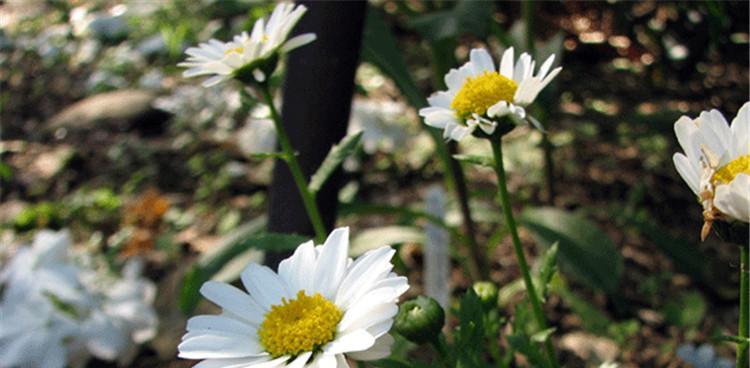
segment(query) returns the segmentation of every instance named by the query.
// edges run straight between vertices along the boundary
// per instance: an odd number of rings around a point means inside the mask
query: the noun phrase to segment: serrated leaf
[[[466,154],[456,154],[452,157],[459,161],[468,163],[480,166],[488,167],[492,168],[494,165],[494,161],[493,157],[476,155]]]
[[[623,259],[619,252],[607,235],[600,230],[594,223],[582,217],[560,209],[549,208],[533,208],[525,210],[519,219],[521,224],[532,233],[538,242],[546,246],[559,242],[558,257],[560,261],[561,270],[582,283],[594,289],[603,291],[611,295],[616,293],[623,269]]]
[[[361,140],[363,132],[358,132],[358,133],[344,137],[338,144],[333,146],[321,165],[312,177],[308,186],[309,190],[313,193],[317,193],[332,174],[346,158],[356,151]]]
[[[473,288],[469,288],[461,299],[458,313],[459,325],[458,329],[454,335],[454,343],[457,362],[457,366],[466,367],[482,367],[481,362],[478,358],[482,355],[481,350],[483,346],[484,330],[484,312],[482,303]]]
[[[537,332],[532,335],[530,339],[535,342],[542,343],[546,341],[556,330],[556,327],[552,327],[547,329]]]
[[[538,275],[540,282],[539,294],[543,301],[545,301],[549,288],[549,283],[551,282],[552,278],[557,270],[557,255],[559,247],[559,242],[555,242],[545,253],[541,261]]]

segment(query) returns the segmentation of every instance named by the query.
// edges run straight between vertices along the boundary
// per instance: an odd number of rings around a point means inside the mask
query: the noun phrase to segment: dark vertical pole
[[[294,34],[313,32],[317,35],[316,41],[292,52],[287,58],[286,73],[283,89],[282,121],[288,133],[292,146],[296,149],[301,167],[307,178],[316,170],[332,146],[343,138],[346,133],[354,87],[354,75],[358,63],[366,6],[365,1],[349,2],[297,1],[309,9],[295,28]],[[269,198],[269,231],[313,235],[313,230],[291,175],[285,163],[276,161]],[[316,197],[326,227],[330,231],[334,225],[340,176],[335,174]],[[265,263],[274,268],[287,254],[268,252]]]

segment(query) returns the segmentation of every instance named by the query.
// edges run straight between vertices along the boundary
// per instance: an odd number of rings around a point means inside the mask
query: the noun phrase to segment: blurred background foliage
[[[553,53],[564,70],[531,110],[546,127],[547,135],[522,126],[508,136],[508,166],[514,202],[524,204],[522,239],[531,255],[542,255],[545,247],[558,240],[562,275],[553,279],[546,311],[556,327],[556,344],[568,366],[584,366],[614,358],[626,367],[690,365],[675,357],[680,348],[688,357],[700,343],[722,356],[731,356],[731,346],[718,344],[714,338],[731,330],[737,317],[736,249],[715,236],[699,244],[700,208],[673,168],[671,155],[678,150],[672,124],[681,115],[717,107],[730,120],[748,97],[748,2],[690,2],[546,2],[396,1],[370,1],[349,131],[364,130],[363,149],[344,163],[346,184],[341,193],[340,223],[352,226],[358,252],[385,241],[399,246],[398,271],[409,276],[413,295],[422,292],[423,228],[428,221],[449,229],[454,245],[461,242],[459,206],[449,197],[445,213],[425,214],[426,188],[442,182],[443,170],[435,156],[436,146],[414,112],[429,92],[442,88],[441,76],[464,61],[471,47],[488,46],[495,55],[510,46],[536,53],[537,60]],[[267,108],[242,101],[237,84],[206,89],[181,78],[177,65],[186,47],[214,38],[225,40],[248,28],[272,9],[274,4],[240,0],[70,0],[6,0],[0,7],[0,216],[2,244],[9,244],[41,228],[71,228],[78,239],[118,261],[138,254],[147,258],[149,276],[160,284],[162,332],[143,352],[142,366],[183,366],[172,357],[185,320],[177,309],[211,308],[195,299],[197,284],[210,277],[232,281],[241,265],[263,256],[259,250],[279,242],[261,236],[272,162],[256,155],[274,149]],[[479,242],[486,245],[491,280],[501,286],[500,309],[510,315],[522,289],[509,242],[499,220],[490,170],[465,164]],[[456,296],[472,285],[455,260],[449,286]],[[459,152],[487,157],[489,148],[474,139],[460,144]],[[400,357],[420,356],[420,351],[401,341]],[[6,258],[13,248],[2,246],[0,259]]]

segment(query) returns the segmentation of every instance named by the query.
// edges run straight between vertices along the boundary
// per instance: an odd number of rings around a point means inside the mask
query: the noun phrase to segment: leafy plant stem
[[[741,338],[745,338],[745,342],[737,344],[736,367],[747,367],[749,363],[749,345],[746,340],[750,337],[749,325],[750,321],[749,317],[750,311],[750,244],[740,245],[740,310],[738,334]]]
[[[284,160],[287,164],[301,196],[305,208],[314,230],[316,242],[321,245],[325,240],[326,236],[326,230],[323,224],[321,215],[313,194],[308,190],[308,182],[305,178],[298,161],[294,149],[282,124],[280,116],[274,104],[270,88],[267,83],[263,83],[260,89],[264,99],[270,110],[281,148],[284,154]]]
[[[494,168],[498,179],[499,194],[506,225],[511,233],[512,241],[514,249],[521,271],[529,300],[531,302],[533,313],[540,330],[546,330],[548,327],[539,297],[534,286],[530,273],[529,267],[524,254],[518,233],[517,226],[513,215],[508,192],[505,171],[503,162],[502,145],[501,137],[495,136],[490,138],[490,142],[492,146],[495,164]],[[546,351],[551,367],[559,367],[551,341],[548,337],[544,343]]]
[[[447,368],[451,367],[451,363],[444,335],[443,336],[442,332],[436,336],[430,343],[435,349],[437,351],[444,366]]]

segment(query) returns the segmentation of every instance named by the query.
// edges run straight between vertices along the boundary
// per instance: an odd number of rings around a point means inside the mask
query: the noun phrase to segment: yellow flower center
[[[742,173],[750,175],[750,154],[738,157],[725,165],[717,169],[710,180],[714,185],[721,184],[727,184],[734,180],[736,176]]]
[[[516,90],[518,86],[514,81],[496,72],[486,71],[480,75],[467,78],[463,85],[454,98],[451,103],[451,107],[458,112],[459,116],[466,118],[470,116],[474,113],[482,115],[486,112],[488,108],[501,101],[512,101]]]
[[[231,48],[225,50],[224,55],[226,56],[232,53],[243,54],[244,52],[244,48],[240,46],[239,47]]]
[[[259,339],[265,350],[275,357],[286,355],[295,356],[306,351],[314,351],[334,339],[337,326],[344,314],[332,303],[317,293],[312,296],[307,296],[304,291],[299,291],[296,299],[288,300],[282,297],[282,304],[272,306],[270,311],[266,313],[265,317],[258,331]]]

